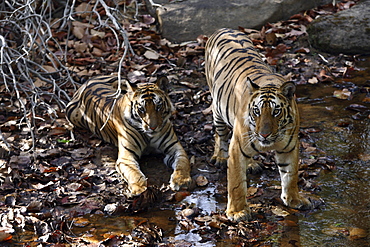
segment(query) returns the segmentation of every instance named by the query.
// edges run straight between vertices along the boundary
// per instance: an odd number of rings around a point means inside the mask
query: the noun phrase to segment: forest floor
[[[114,168],[117,149],[82,130],[73,130],[65,118],[63,104],[54,101],[44,92],[53,90],[52,86],[36,78],[35,85],[41,92],[41,98],[55,110],[55,115],[46,108],[39,107],[31,114],[26,115],[33,121],[31,127],[24,122],[21,104],[28,105],[27,96],[15,95],[15,90],[0,82],[0,133],[2,140],[0,147],[0,216],[1,220],[0,237],[3,245],[37,246],[41,243],[47,246],[87,245],[92,246],[116,246],[122,244],[173,246],[178,244],[189,246],[186,240],[175,240],[164,236],[161,228],[149,221],[138,223],[131,232],[124,234],[109,234],[100,240],[75,235],[72,230],[75,224],[81,224],[81,217],[94,214],[112,216],[137,215],[158,208],[177,210],[176,223],[184,231],[195,231],[205,241],[212,239],[226,239],[233,243],[257,246],[266,242],[270,236],[281,231],[281,226],[289,226],[292,222],[283,218],[287,214],[294,214],[298,211],[284,207],[279,198],[279,186],[261,187],[250,187],[248,196],[254,220],[237,223],[228,220],[223,211],[206,212],[195,205],[187,205],[181,201],[195,190],[201,190],[211,185],[217,189],[213,196],[226,200],[226,168],[220,169],[212,166],[209,161],[213,151],[213,132],[210,105],[212,100],[206,84],[204,72],[204,47],[207,37],[201,35],[192,42],[174,44],[164,39],[155,30],[155,19],[142,12],[135,20],[127,18],[122,21],[128,35],[128,39],[133,51],[123,63],[123,76],[135,83],[155,80],[156,74],[166,74],[171,82],[170,96],[177,111],[173,115],[173,123],[180,140],[191,159],[194,184],[188,191],[173,192],[167,187],[171,171],[161,164],[161,156],[144,157],[141,162],[150,184],[148,191],[135,198],[127,197],[126,186]],[[239,29],[249,34],[255,45],[266,58],[266,62],[298,84],[313,84],[331,82],[338,78],[349,77],[356,68],[357,56],[331,55],[316,51],[310,46],[306,31],[307,25],[319,15],[328,15],[350,7],[355,2],[345,1],[334,6],[328,5],[296,14],[286,21],[266,24],[261,30]],[[61,45],[68,51],[64,65],[72,72],[75,82],[66,83],[62,88],[70,98],[80,83],[95,75],[117,73],[117,65],[125,50],[118,49],[114,34],[109,28],[95,29],[89,24],[91,16],[83,14],[76,14],[72,23],[72,34],[67,29],[51,28],[52,35],[58,42],[48,41],[49,49],[58,55]],[[301,144],[300,189],[315,198],[315,191],[320,189],[315,183],[315,179],[320,172],[330,172],[334,167],[332,161],[315,148],[315,143],[310,142],[309,134],[320,130],[313,128],[302,128],[300,132]],[[263,169],[262,174],[251,176],[264,177],[265,185],[279,180],[271,152],[257,157]],[[337,97],[348,97],[349,91],[340,87]],[[77,0],[77,8],[86,8],[86,2]],[[22,237],[24,231],[31,233],[27,238]],[[104,8],[100,13],[104,17]]]

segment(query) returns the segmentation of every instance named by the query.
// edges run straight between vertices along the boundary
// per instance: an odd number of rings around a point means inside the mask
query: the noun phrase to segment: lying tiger
[[[189,160],[175,133],[172,125],[169,119],[173,111],[173,107],[167,93],[168,81],[167,77],[160,77],[156,83],[141,83],[135,88],[128,83],[122,82],[122,94],[115,97],[118,85],[118,78],[110,76],[100,76],[90,80],[81,86],[67,106],[66,117],[74,126],[89,130],[105,141],[118,146],[118,158],[116,162],[116,168],[126,181],[132,195],[139,195],[147,189],[147,179],[141,171],[138,161],[145,150],[152,148],[162,151],[165,155],[164,162],[174,170],[170,179],[170,186],[174,191],[191,182]]]
[[[300,195],[297,183],[298,179],[299,142],[298,138],[299,124],[299,114],[295,99],[295,86],[293,82],[286,81],[283,76],[275,73],[264,63],[259,55],[255,50],[251,41],[243,32],[227,29],[220,29],[211,36],[206,45],[205,57],[206,63],[206,75],[213,101],[212,105],[215,130],[215,150],[211,162],[217,165],[223,165],[227,163],[228,201],[226,213],[229,219],[237,221],[248,219],[250,214],[250,210],[246,200],[247,186],[246,170],[249,165],[256,166],[252,157],[260,152],[275,150],[275,157],[280,173],[282,188],[281,198],[286,205],[295,208],[302,209],[311,208],[311,202]],[[228,140],[230,129],[232,127],[232,135],[229,148]]]

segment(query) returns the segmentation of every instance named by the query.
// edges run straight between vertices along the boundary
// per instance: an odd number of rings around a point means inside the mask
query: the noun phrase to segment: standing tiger
[[[227,164],[228,196],[228,201],[226,213],[229,219],[237,221],[248,219],[250,214],[250,210],[246,200],[247,188],[246,170],[248,165],[255,166],[253,157],[260,152],[275,150],[275,159],[278,166],[281,179],[282,189],[281,198],[286,205],[295,208],[302,209],[311,208],[311,202],[300,195],[297,184],[298,180],[299,142],[298,138],[299,124],[299,114],[295,99],[295,86],[293,82],[287,81],[281,75],[274,73],[263,61],[253,46],[252,42],[243,32],[227,29],[220,29],[211,36],[206,45],[205,57],[206,63],[205,68],[207,80],[213,100],[212,106],[215,130],[215,150],[211,162],[217,165]],[[232,135],[229,148],[228,146],[229,128],[232,128]]]
[[[169,119],[173,111],[173,107],[167,93],[168,78],[160,77],[156,83],[141,83],[135,88],[127,82],[121,87],[123,93],[116,96],[118,81],[118,77],[106,76],[100,76],[90,80],[81,86],[67,106],[66,113],[67,119],[75,126],[89,130],[105,141],[118,146],[118,158],[116,162],[116,168],[126,181],[132,195],[139,195],[147,189],[147,179],[141,171],[138,161],[144,151],[150,148],[162,151],[165,155],[164,162],[174,170],[170,179],[170,186],[173,190],[177,190],[182,186],[191,182],[189,160],[174,131],[172,124]]]

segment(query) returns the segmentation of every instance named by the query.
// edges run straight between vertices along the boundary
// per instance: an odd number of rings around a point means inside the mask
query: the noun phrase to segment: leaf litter
[[[168,208],[177,212],[174,219],[182,234],[194,234],[204,242],[224,239],[242,245],[264,245],[272,235],[281,233],[283,218],[297,211],[284,207],[279,198],[279,187],[250,188],[248,198],[251,205],[253,220],[236,223],[228,220],[223,211],[207,212],[195,206],[181,202],[193,192],[189,191],[171,192],[167,185],[170,172],[163,166],[163,175],[157,182],[152,173],[147,173],[150,185],[147,191],[134,199],[127,196],[127,188],[115,170],[116,149],[83,131],[73,131],[64,118],[63,107],[44,94],[44,100],[51,102],[57,116],[49,109],[40,107],[35,110],[38,117],[33,120],[37,143],[33,144],[28,126],[20,121],[22,115],[19,107],[20,101],[16,101],[5,85],[0,84],[0,133],[2,140],[0,144],[0,200],[0,240],[5,244],[22,243],[28,246],[38,246],[38,242],[50,246],[68,246],[72,243],[79,245],[117,246],[122,244],[171,246],[178,245],[191,246],[187,239],[175,239],[166,235],[162,229],[148,219],[134,225],[130,232],[105,234],[103,239],[97,240],[84,217],[90,215],[121,216],[137,216],[154,208]],[[226,191],[225,170],[212,167],[209,163],[213,148],[211,100],[204,74],[204,47],[207,37],[201,35],[193,42],[182,44],[173,44],[159,35],[153,28],[154,19],[143,12],[138,21],[128,18],[122,20],[134,53],[122,63],[124,76],[132,82],[145,82],[157,73],[167,74],[172,82],[171,98],[176,108],[173,118],[174,125],[179,138],[192,161],[192,173],[196,182],[192,189],[198,190],[208,186],[217,186],[216,194],[225,196]],[[269,64],[298,84],[326,83],[338,78],[347,78],[355,69],[356,57],[342,55],[338,57],[313,53],[307,42],[306,26],[319,15],[326,15],[349,7],[354,1],[345,1],[334,6],[328,5],[294,15],[287,21],[266,24],[261,30],[238,28],[249,34],[256,46]],[[49,42],[49,46],[56,56],[65,56],[65,65],[78,76],[81,83],[93,75],[114,73],[124,52],[112,29],[97,26],[90,2],[77,0],[75,20],[71,22],[71,35],[67,30],[51,27],[52,35],[61,43]],[[310,134],[321,130],[301,129],[302,157],[299,186],[312,195],[319,189],[314,180],[322,170],[329,171],[335,169],[335,163],[308,141]],[[268,179],[277,179],[277,172],[271,153],[256,157]],[[346,87],[333,93],[335,98],[351,97],[351,88]],[[67,83],[62,88],[71,97],[76,89],[76,84]],[[363,237],[362,230],[353,229],[344,235],[354,238]],[[363,115],[368,114],[368,107],[352,106],[349,110],[357,111]],[[73,232],[73,226],[86,228],[86,234],[77,237]],[[133,11],[134,1],[121,1],[130,4],[121,10]],[[43,80],[36,80],[38,88],[49,87]],[[21,238],[19,232],[30,232],[28,239]],[[142,163],[151,163],[153,158],[143,158]],[[44,66],[45,70],[52,74],[53,68]],[[154,157],[159,165],[163,157]],[[99,13],[104,13],[104,8],[100,5]],[[365,154],[360,159],[369,160]],[[26,96],[23,103],[27,104]]]

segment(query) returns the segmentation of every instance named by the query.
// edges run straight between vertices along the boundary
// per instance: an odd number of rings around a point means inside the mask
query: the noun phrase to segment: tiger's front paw
[[[147,183],[146,179],[144,180],[142,180],[135,183],[130,183],[129,182],[128,187],[132,196],[136,196],[141,194],[142,193],[147,190]]]
[[[179,188],[185,187],[189,187],[192,181],[189,172],[176,171],[176,169],[172,174],[170,180],[170,185],[171,189],[177,191],[181,189]]]
[[[308,210],[313,208],[313,205],[311,201],[305,197],[301,195],[295,196],[296,197],[291,197],[283,196],[282,194],[281,198],[286,206],[290,206],[289,207],[301,210]]]
[[[134,184],[135,185],[131,185],[129,189],[130,189],[130,192],[132,196],[136,196],[139,195],[145,191],[146,191],[147,187],[148,186],[142,186]]]
[[[255,162],[251,163],[249,163],[247,167],[247,172],[250,174],[258,174],[262,172],[263,170],[263,169],[260,164],[259,164]]]
[[[239,221],[248,220],[251,218],[250,214],[250,210],[248,206],[246,206],[243,210],[239,211],[235,211],[229,210],[226,211],[226,214],[229,220],[239,222]]]
[[[218,168],[226,167],[227,163],[227,160],[229,159],[225,158],[216,156],[213,156],[210,161],[210,163],[214,165]]]

